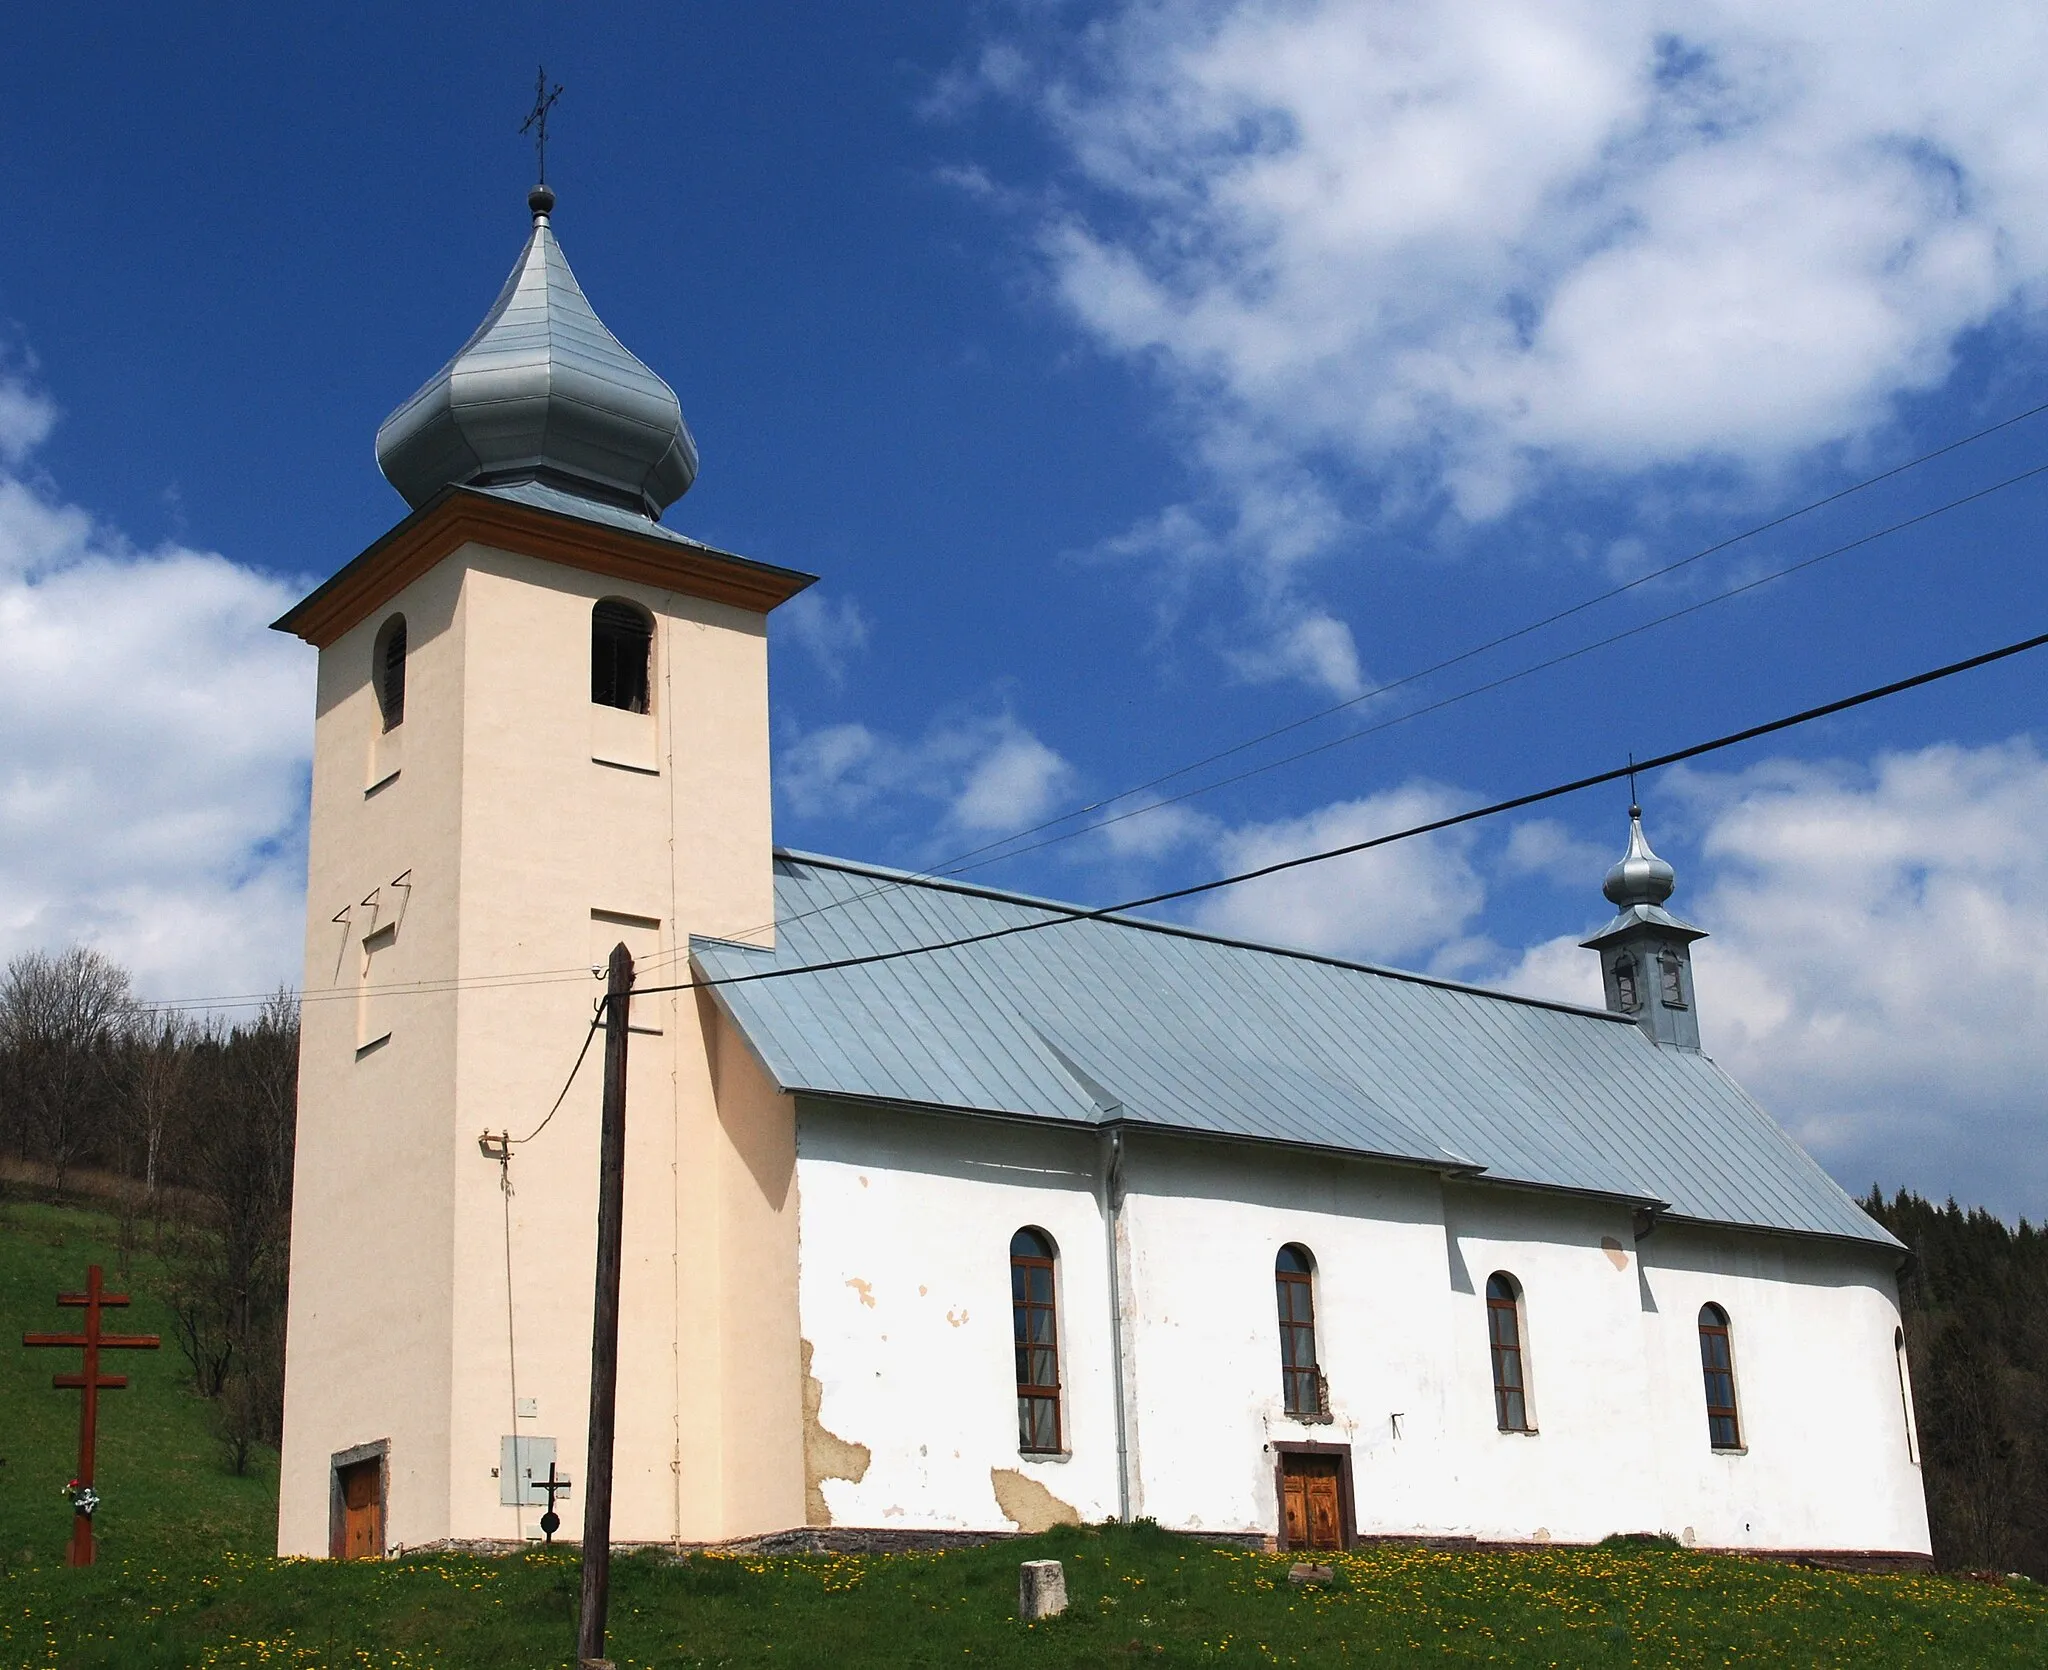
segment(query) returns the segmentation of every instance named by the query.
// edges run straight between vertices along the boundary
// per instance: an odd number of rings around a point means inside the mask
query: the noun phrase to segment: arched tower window
[[[1698,1325],[1710,1443],[1717,1450],[1741,1449],[1741,1443],[1734,1384],[1729,1320],[1726,1312],[1716,1304],[1708,1303],[1699,1312]]]
[[[1025,1453],[1059,1453],[1061,1449],[1060,1391],[1057,1332],[1055,1248],[1048,1234],[1027,1226],[1014,1233],[1010,1248],[1019,1447]]]
[[[1299,1420],[1316,1421],[1328,1419],[1328,1388],[1319,1366],[1316,1348],[1312,1257],[1304,1246],[1292,1244],[1284,1246],[1276,1257],[1275,1270],[1285,1413]]]
[[[593,703],[644,714],[649,708],[649,674],[653,624],[651,616],[638,605],[622,599],[610,598],[599,601],[592,611],[591,696]]]
[[[1667,1008],[1682,1008],[1686,1006],[1684,991],[1681,959],[1676,951],[1668,949],[1660,953],[1658,960],[1660,973],[1662,1001]]]
[[[1636,959],[1631,955],[1625,953],[1615,959],[1614,972],[1616,1002],[1622,1012],[1633,1013],[1640,1008]]]
[[[390,731],[403,723],[405,704],[407,637],[405,616],[396,613],[384,622],[377,633],[373,649],[372,678],[379,704],[384,731]]]
[[[1498,1428],[1505,1432],[1528,1432],[1533,1430],[1529,1422],[1522,1325],[1522,1290],[1513,1276],[1498,1271],[1487,1279],[1486,1300],[1491,1361]]]

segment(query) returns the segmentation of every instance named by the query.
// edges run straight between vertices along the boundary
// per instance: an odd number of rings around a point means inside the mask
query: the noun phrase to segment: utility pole
[[[611,952],[607,985],[591,1372],[578,1650],[580,1666],[606,1666],[605,1647],[609,1586],[611,1508],[617,1380],[619,1299],[621,1269],[628,1028],[634,971],[632,957],[623,942]]]

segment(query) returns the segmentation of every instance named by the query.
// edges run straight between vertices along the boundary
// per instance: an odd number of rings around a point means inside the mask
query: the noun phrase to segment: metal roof
[[[691,940],[698,977],[721,980],[1039,922],[1058,924],[980,944],[860,967],[719,985],[715,993],[783,1090],[1097,1126],[1114,1122],[1351,1153],[1502,1181],[1660,1205],[1678,1218],[1898,1245],[1705,1055],[1656,1046],[1628,1018],[1124,918],[1073,920],[1073,907],[813,855],[777,853],[777,943],[773,951],[705,937]]]
[[[622,504],[654,517],[689,488],[698,470],[698,451],[670,386],[620,344],[594,313],[568,265],[551,227],[552,191],[540,186],[528,197],[534,220],[530,237],[490,311],[458,353],[378,429],[377,460],[388,479],[416,509],[448,485],[519,481],[551,482],[575,494]]]

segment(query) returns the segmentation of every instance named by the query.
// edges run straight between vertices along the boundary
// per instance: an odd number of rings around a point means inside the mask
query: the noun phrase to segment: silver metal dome
[[[555,195],[543,184],[528,195],[534,226],[520,258],[481,325],[448,364],[384,421],[376,437],[377,460],[386,477],[415,509],[449,485],[534,481],[656,518],[689,488],[698,472],[699,454],[672,389],[617,341],[595,315],[562,254],[549,220]]]
[[[1669,898],[1675,887],[1675,871],[1671,865],[1657,856],[1650,848],[1642,828],[1640,807],[1631,805],[1630,837],[1625,855],[1608,871],[1602,891],[1609,900],[1622,910],[1632,906],[1658,906]]]

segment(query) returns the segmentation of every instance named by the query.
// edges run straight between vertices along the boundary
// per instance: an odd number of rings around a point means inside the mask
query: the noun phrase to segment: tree
[[[0,985],[0,1047],[7,1057],[8,1099],[24,1151],[51,1163],[60,1197],[70,1168],[100,1143],[112,1115],[115,1055],[135,1012],[127,972],[95,949],[74,946],[55,956],[36,949],[13,958]]]
[[[170,1230],[166,1248],[172,1274],[170,1299],[178,1336],[201,1393],[216,1400],[215,1423],[235,1472],[244,1471],[253,1443],[275,1443],[280,1436],[299,1026],[297,998],[281,990],[249,1027],[207,1029],[192,1046],[184,1082],[189,1111],[179,1158],[180,1178],[200,1199],[198,1215]]]

